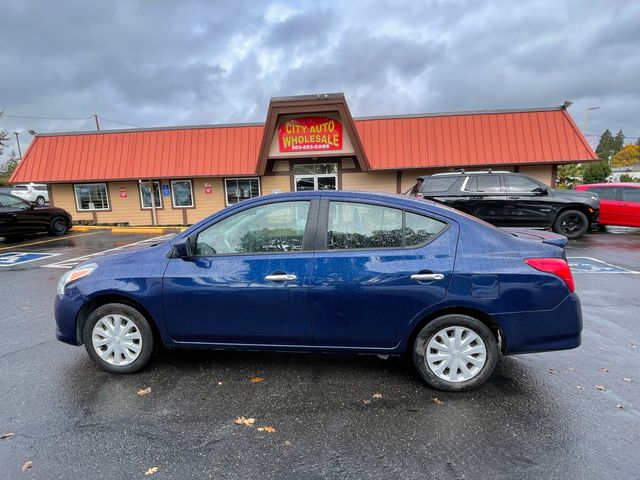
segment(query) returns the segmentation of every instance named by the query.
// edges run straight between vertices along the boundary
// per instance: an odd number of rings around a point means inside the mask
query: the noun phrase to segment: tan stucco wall
[[[342,173],[342,180],[341,189],[344,190],[371,191],[387,193],[396,193],[396,171],[385,171],[383,172],[368,172],[346,173]]]
[[[222,178],[202,178],[193,180],[194,195],[196,208],[187,210],[187,217],[189,225],[195,223],[212,214],[224,208],[225,204],[224,183]],[[211,184],[212,190],[211,194],[204,194],[204,187],[206,183]]]
[[[273,193],[273,190],[279,190],[282,192],[287,192],[291,191],[291,187],[290,176],[286,175],[281,175],[277,176],[266,176],[261,178],[261,195],[268,195]]]
[[[549,186],[552,186],[552,172],[553,166],[549,165],[534,165],[532,166],[521,166],[519,170],[520,173],[528,175],[544,183]]]
[[[53,206],[62,208],[68,211],[72,216],[74,221],[83,220],[91,221],[93,217],[91,212],[77,212],[73,188],[71,184],[50,184],[52,197],[51,198]]]

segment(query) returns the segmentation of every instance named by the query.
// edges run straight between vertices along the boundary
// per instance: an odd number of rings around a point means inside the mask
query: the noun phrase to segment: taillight
[[[532,267],[540,271],[553,274],[561,278],[568,288],[570,292],[575,292],[575,286],[574,281],[570,267],[567,261],[561,258],[530,258],[525,260],[525,262]]]

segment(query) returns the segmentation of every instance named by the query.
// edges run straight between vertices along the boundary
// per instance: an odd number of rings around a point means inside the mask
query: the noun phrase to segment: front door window
[[[296,191],[325,190],[337,190],[337,178],[338,168],[336,163],[324,163],[322,164],[310,164],[294,165],[293,169],[295,186]]]

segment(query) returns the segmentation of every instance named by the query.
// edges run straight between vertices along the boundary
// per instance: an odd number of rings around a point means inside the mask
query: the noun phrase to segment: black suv
[[[596,194],[571,190],[555,190],[526,175],[517,173],[492,171],[467,172],[461,171],[420,177],[409,193],[420,198],[427,198],[473,215],[497,226],[548,228],[571,239],[580,237],[593,225],[597,224],[599,208],[599,200]]]

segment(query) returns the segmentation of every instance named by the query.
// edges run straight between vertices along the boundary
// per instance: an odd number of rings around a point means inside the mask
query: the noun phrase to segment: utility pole
[[[100,131],[100,128],[98,119],[98,115],[96,114],[94,114],[93,117],[94,117],[97,131]]]
[[[14,133],[16,138],[19,155],[19,159],[21,160],[22,158],[21,149],[19,139],[19,132],[15,131]]]
[[[583,133],[587,134],[588,122],[588,115],[589,111],[596,110],[600,108],[601,107],[597,106],[595,107],[590,107],[586,109],[585,108],[584,116]]]

